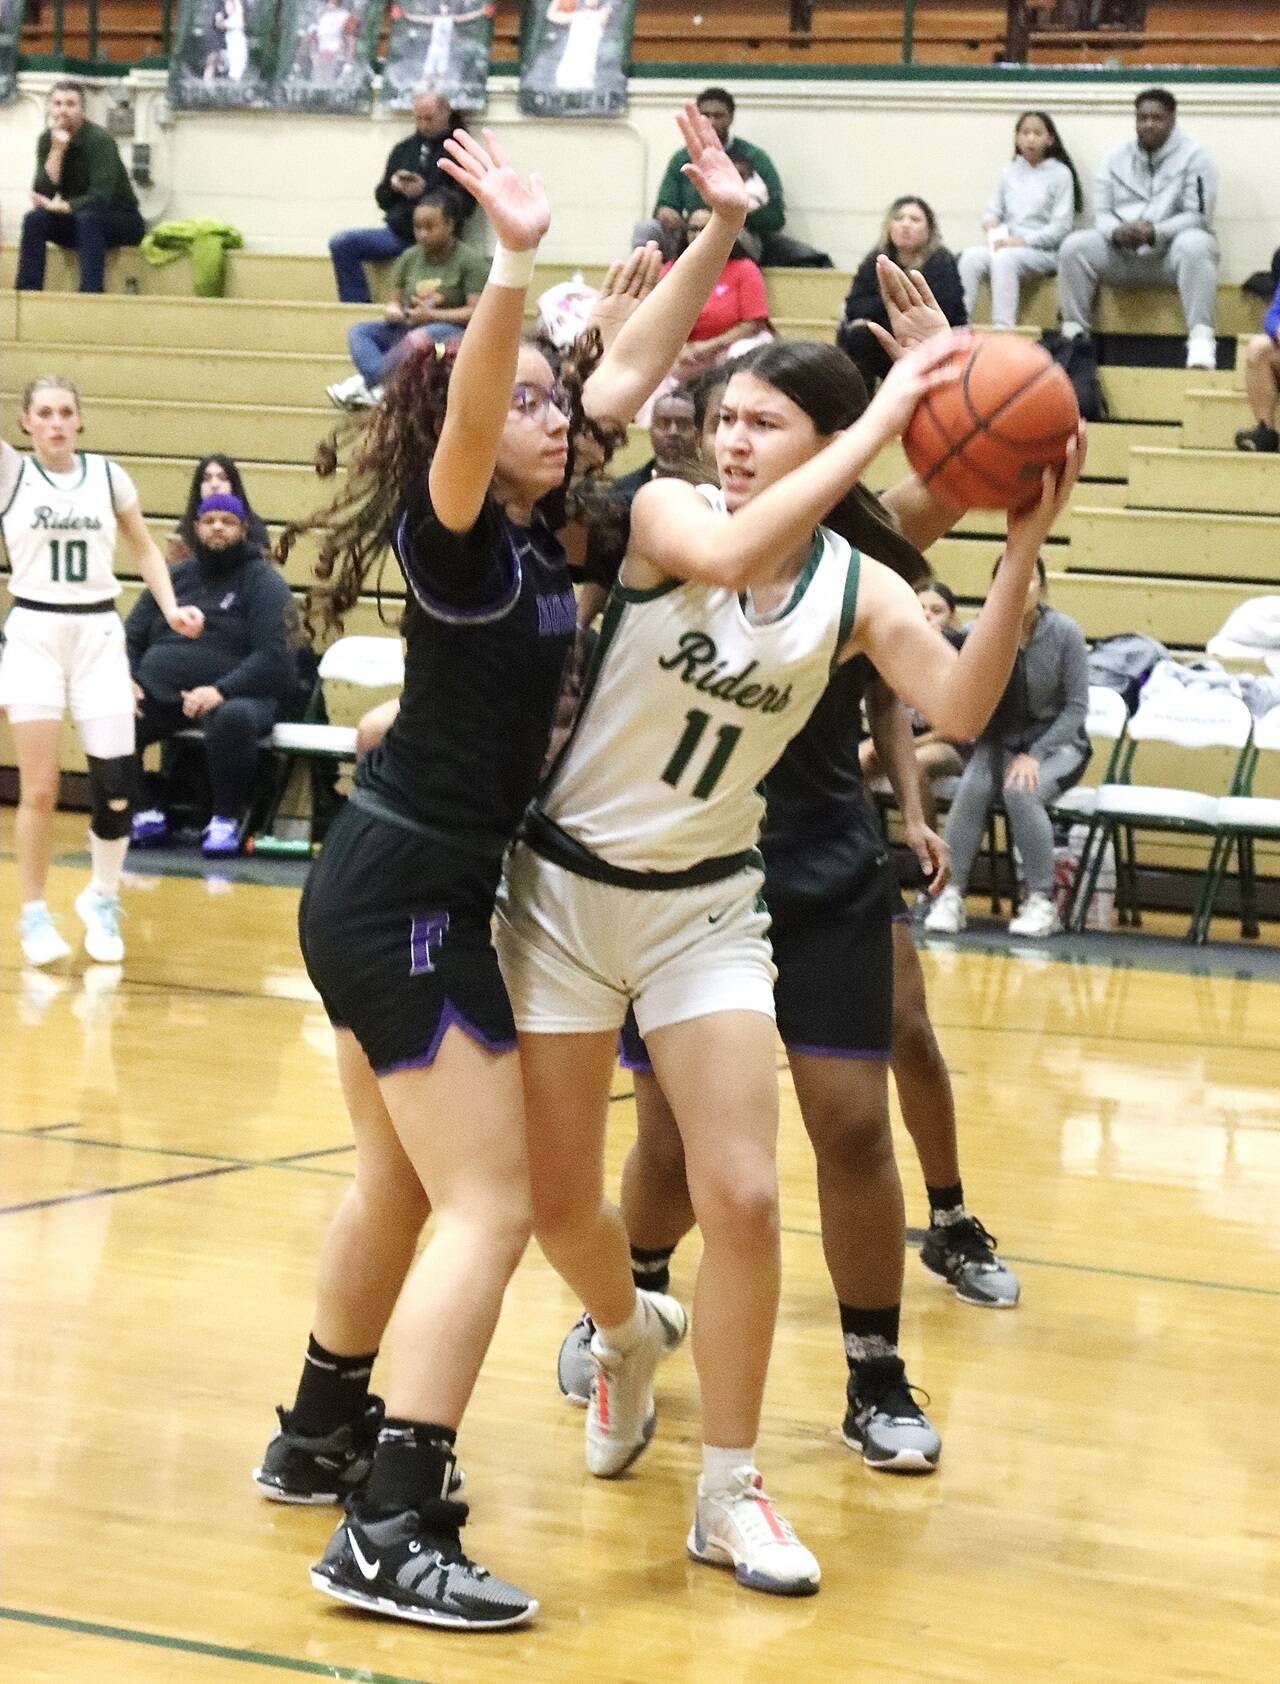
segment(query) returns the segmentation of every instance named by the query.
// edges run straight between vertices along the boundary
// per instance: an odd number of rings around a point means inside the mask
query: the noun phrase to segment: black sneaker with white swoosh
[[[459,1530],[469,1514],[466,1504],[448,1500],[425,1503],[419,1510],[374,1518],[362,1518],[354,1501],[310,1576],[312,1587],[344,1603],[388,1616],[442,1628],[466,1630],[499,1630],[526,1623],[536,1615],[539,1603],[518,1588],[494,1576],[468,1558],[461,1548]]]

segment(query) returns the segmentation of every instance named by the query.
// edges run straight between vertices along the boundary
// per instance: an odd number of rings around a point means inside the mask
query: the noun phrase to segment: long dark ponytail
[[[1034,117],[1043,124],[1050,137],[1051,144],[1046,156],[1065,164],[1071,173],[1073,184],[1073,204],[1077,215],[1083,210],[1084,201],[1081,183],[1076,167],[1062,140],[1052,117],[1046,112],[1039,110],[1027,110],[1020,115],[1015,125],[1015,158],[1019,156],[1016,145],[1017,133],[1026,117]]]
[[[808,415],[820,435],[829,436],[854,423],[867,407],[868,399],[862,376],[852,362],[836,347],[818,342],[777,340],[740,360],[733,370],[745,369],[789,398]],[[921,552],[903,536],[893,515],[875,494],[858,482],[823,518],[823,524],[845,538],[855,549],[885,564],[914,586],[931,571]]]

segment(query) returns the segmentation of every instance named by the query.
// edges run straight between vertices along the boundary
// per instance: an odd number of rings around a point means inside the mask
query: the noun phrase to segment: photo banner
[[[383,69],[381,104],[394,110],[410,107],[415,90],[426,89],[443,95],[457,112],[483,111],[486,103],[486,87],[492,49],[494,6],[473,0],[393,0],[389,13],[390,25]]]
[[[183,0],[171,55],[168,100],[175,110],[260,108],[271,104],[271,75],[274,63],[278,0]]]
[[[624,115],[628,104],[627,76],[635,18],[635,0],[531,0],[522,30],[519,75],[519,110],[526,115],[558,118]]]
[[[282,0],[279,53],[272,97],[276,107],[315,113],[355,114],[368,112],[372,104],[373,63],[386,0]]]
[[[17,96],[17,58],[23,14],[24,0],[0,0],[0,103],[10,102]]]

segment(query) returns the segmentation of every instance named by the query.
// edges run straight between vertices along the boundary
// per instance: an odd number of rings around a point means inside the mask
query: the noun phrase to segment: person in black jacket
[[[958,268],[953,254],[943,245],[937,220],[930,205],[918,196],[908,195],[897,198],[889,208],[880,242],[861,262],[844,306],[844,316],[837,330],[837,343],[858,367],[870,393],[889,370],[890,358],[867,323],[873,323],[887,331],[889,323],[876,274],[876,259],[883,253],[904,270],[921,272],[932,291],[934,300],[952,326],[964,326],[968,320]]]
[[[166,558],[172,567],[194,555],[195,539],[195,524],[199,507],[204,498],[219,493],[228,493],[239,499],[246,511],[246,541],[251,549],[265,555],[269,553],[270,539],[265,523],[253,508],[235,460],[221,453],[212,453],[201,458],[194,470],[184,511],[166,546]]]
[[[280,704],[289,697],[296,683],[294,602],[283,575],[246,542],[247,510],[239,498],[221,492],[203,499],[197,512],[194,555],[172,569],[173,590],[180,605],[199,605],[205,616],[205,635],[189,651],[167,626],[150,591],[142,595],[127,618],[125,631],[138,714],[137,752],[198,722],[202,724],[214,812],[203,834],[202,852],[212,857],[234,854],[239,848],[239,824],[250,795],[262,736],[271,730]],[[167,818],[154,802],[134,815],[133,843],[152,846],[168,836]]]
[[[374,196],[385,217],[384,227],[347,230],[334,235],[329,246],[340,302],[370,303],[371,295],[363,265],[368,262],[390,262],[413,244],[413,215],[415,206],[427,192],[445,194],[459,208],[459,228],[474,207],[438,167],[444,153],[444,141],[456,124],[449,102],[438,93],[423,91],[413,98],[415,132],[392,148]]]

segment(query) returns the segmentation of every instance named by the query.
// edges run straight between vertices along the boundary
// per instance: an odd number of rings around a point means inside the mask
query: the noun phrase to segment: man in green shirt
[[[327,387],[327,395],[340,408],[361,408],[377,401],[381,386],[412,345],[425,339],[443,343],[460,338],[486,284],[491,261],[486,254],[456,238],[462,212],[455,195],[433,190],[420,197],[413,212],[413,245],[400,255],[392,269],[392,298],[385,309],[383,321],[355,323],[348,331],[348,347],[358,372],[347,380]]]
[[[140,243],[146,231],[137,201],[114,139],[100,126],[86,119],[84,88],[76,82],[60,81],[52,87],[49,106],[50,126],[39,136],[31,209],[23,219],[16,289],[41,290],[44,283],[46,245],[49,241],[78,252],[81,292],[103,292],[106,250]]]
[[[734,98],[725,88],[711,86],[698,95],[696,107],[710,122],[747,184],[751,207],[738,242],[743,252],[758,263],[830,268],[831,258],[784,234],[785,208],[783,188],[775,166],[765,151],[730,133],[736,109]],[[683,147],[671,156],[658,191],[654,216],[638,223],[632,238],[636,245],[656,240],[668,261],[677,257],[687,241],[687,218],[703,204],[696,189],[682,171],[690,156]]]

